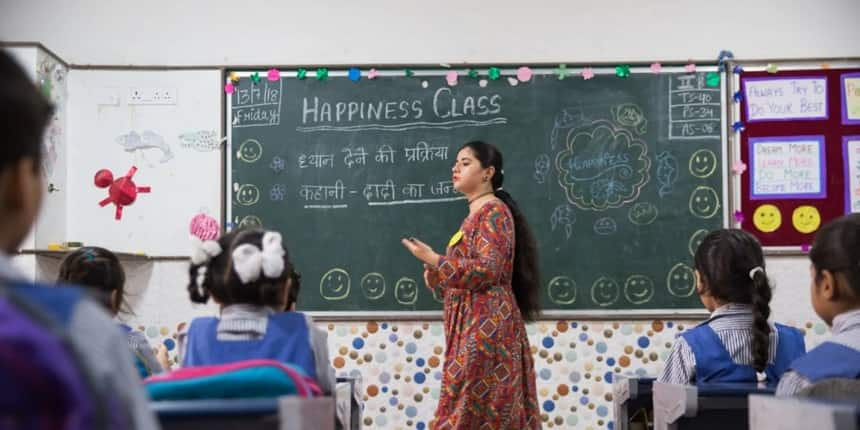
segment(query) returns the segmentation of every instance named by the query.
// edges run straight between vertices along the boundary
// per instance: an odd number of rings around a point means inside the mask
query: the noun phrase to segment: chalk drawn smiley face
[[[782,222],[781,213],[777,206],[770,204],[763,204],[754,210],[753,219],[753,225],[759,230],[765,233],[770,233],[776,231],[780,227]]]
[[[247,163],[254,163],[262,157],[263,151],[262,145],[256,139],[250,139],[245,141],[240,145],[236,155],[238,159]]]
[[[648,276],[636,274],[631,276],[625,281],[624,288],[624,294],[626,299],[632,304],[643,304],[648,302],[653,297],[654,291],[654,285],[652,280]]]
[[[246,206],[250,206],[256,204],[259,200],[260,196],[260,192],[259,188],[255,185],[251,184],[242,184],[236,192],[236,202],[241,205]]]
[[[385,292],[386,286],[384,277],[380,273],[372,272],[365,275],[361,280],[361,288],[364,295],[367,299],[376,300],[382,297]]]
[[[696,251],[701,244],[706,235],[709,233],[707,230],[701,229],[693,233],[689,240],[688,247],[691,256],[694,256]]]
[[[689,266],[683,263],[677,263],[668,273],[666,281],[669,293],[677,297],[689,297],[695,290],[695,277],[693,269]]]
[[[395,300],[402,305],[412,305],[416,303],[418,298],[418,286],[414,279],[404,277],[399,279],[395,285],[394,293],[395,295]]]
[[[599,277],[593,284],[591,290],[591,297],[593,302],[599,306],[604,307],[612,305],[618,300],[620,293],[620,289],[617,282],[607,277]]]
[[[692,175],[699,178],[706,178],[712,175],[716,169],[717,165],[717,159],[715,154],[711,150],[705,149],[700,149],[692,154],[689,163],[689,170]]]
[[[792,217],[793,225],[797,231],[807,234],[816,231],[819,227],[821,223],[821,218],[818,209],[812,206],[806,205],[797,207],[793,212]]]
[[[653,223],[656,219],[658,215],[658,210],[656,206],[648,202],[639,202],[632,206],[628,213],[628,218],[633,224],[642,226],[643,225],[647,225]]]
[[[600,235],[610,235],[615,233],[617,229],[617,225],[614,219],[608,217],[604,217],[595,221],[593,227],[594,232]]]
[[[559,276],[552,278],[548,284],[548,296],[553,303],[560,304],[571,304],[575,302],[577,290],[575,282],[571,278],[564,276]]]
[[[333,268],[323,275],[320,282],[320,293],[323,298],[327,300],[341,300],[345,298],[349,295],[351,282],[349,274],[345,270],[338,268]]]
[[[257,216],[253,215],[244,216],[239,223],[239,227],[246,228],[262,228],[263,224],[262,220]]]
[[[696,216],[705,219],[713,217],[720,210],[720,203],[719,196],[713,188],[705,186],[697,186],[690,195],[689,208],[691,213]]]

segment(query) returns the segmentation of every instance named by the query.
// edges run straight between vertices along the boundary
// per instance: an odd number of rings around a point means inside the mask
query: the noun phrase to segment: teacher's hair
[[[533,321],[540,312],[540,301],[539,297],[540,281],[537,246],[535,239],[527,220],[510,194],[502,188],[504,179],[502,154],[494,145],[481,141],[472,141],[465,144],[461,149],[470,148],[483,168],[494,167],[495,171],[491,181],[495,196],[505,203],[513,215],[515,231],[515,252],[513,265],[512,288],[518,306],[523,317],[527,321]]]

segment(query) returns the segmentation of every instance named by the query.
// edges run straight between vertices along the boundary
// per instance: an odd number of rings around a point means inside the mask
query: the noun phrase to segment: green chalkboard
[[[462,143],[478,138],[496,144],[504,154],[505,187],[523,207],[539,243],[544,308],[550,310],[670,310],[701,307],[693,289],[692,252],[703,233],[723,226],[725,217],[722,86],[704,73],[689,74],[678,71],[656,74],[635,69],[628,79],[601,73],[586,81],[576,74],[561,80],[552,70],[536,70],[530,81],[520,82],[507,73],[497,80],[469,78],[461,71],[457,85],[448,85],[443,71],[420,71],[407,78],[401,70],[354,82],[343,72],[330,72],[328,79],[284,77],[272,82],[263,77],[254,83],[246,70],[228,100],[229,156],[228,223],[232,225],[260,225],[281,231],[304,280],[298,307],[313,311],[418,311],[442,309],[439,299],[423,287],[420,264],[398,242],[404,236],[420,237],[441,253],[467,212],[465,200],[451,187],[451,165]]]

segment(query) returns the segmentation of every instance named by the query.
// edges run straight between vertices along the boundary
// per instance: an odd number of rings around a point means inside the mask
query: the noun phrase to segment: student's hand
[[[414,256],[426,264],[435,267],[440,256],[428,245],[415,238],[403,238],[401,242]]]
[[[435,290],[438,286],[439,279],[438,276],[438,271],[436,267],[424,263],[424,271],[423,275],[426,287],[431,290]]]
[[[172,366],[169,357],[168,351],[166,346],[162,342],[158,347],[156,353],[156,358],[164,370],[165,371],[172,371]]]

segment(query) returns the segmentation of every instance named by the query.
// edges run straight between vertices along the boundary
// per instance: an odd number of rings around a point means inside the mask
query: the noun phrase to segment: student
[[[121,333],[103,310],[95,303],[84,298],[68,299],[78,292],[74,289],[57,289],[31,285],[12,265],[8,255],[16,251],[32,226],[40,206],[43,190],[43,179],[40,173],[42,153],[42,139],[44,130],[51,117],[51,107],[39,93],[26,74],[6,52],[0,52],[0,131],[0,220],[0,289],[22,298],[28,306],[39,310],[54,321],[66,321],[57,335],[67,339],[74,356],[78,358],[77,368],[93,383],[93,394],[104,402],[96,406],[110,410],[111,417],[109,427],[148,429],[158,427],[148,403]],[[10,351],[26,357],[27,351]],[[3,388],[15,392],[17,388],[8,386]]]
[[[192,255],[189,289],[191,301],[205,304],[210,297],[221,306],[220,317],[195,318],[186,331],[178,335],[179,353],[183,366],[194,366],[220,364],[252,359],[274,359],[297,366],[314,379],[325,393],[331,393],[333,386],[333,376],[330,371],[318,371],[319,363],[324,362],[328,368],[328,359],[310,345],[316,344],[312,322],[306,315],[296,312],[282,312],[287,300],[288,281],[292,268],[287,251],[283,246],[281,235],[276,232],[254,229],[250,230],[235,230],[223,236],[217,241],[202,242]]]
[[[306,314],[306,321],[311,330],[310,340],[315,359],[315,369],[320,381],[320,386],[324,392],[331,392],[324,387],[332,389],[335,385],[335,379],[334,370],[330,364],[330,357],[328,347],[327,332],[315,325],[311,317]],[[289,312],[296,312],[298,294],[301,288],[301,274],[295,270],[291,270],[288,279],[288,285],[285,304],[284,311]]]
[[[811,301],[816,314],[832,327],[832,337],[792,363],[777,388],[777,395],[792,395],[813,384],[826,379],[836,378],[847,379],[860,379],[860,214],[851,214],[840,218],[824,226],[818,233],[809,255],[811,262]]]
[[[749,233],[736,229],[725,229],[712,232],[705,237],[694,256],[696,290],[703,304],[711,313],[710,318],[696,327],[682,333],[673,346],[659,380],[663,382],[681,384],[700,382],[753,382],[766,380],[770,383],[776,383],[792,361],[806,352],[801,331],[778,324],[769,324],[767,320],[770,313],[771,286],[765,271],[762,251],[759,242]]]
[[[106,309],[116,318],[125,303],[125,274],[122,266],[115,254],[108,250],[100,247],[82,247],[70,253],[62,262],[59,269],[58,282],[75,284],[89,288],[96,292],[98,297]],[[159,345],[158,359],[144,334],[124,324],[119,325],[126,334],[129,347],[135,358],[135,363],[142,378],[171,369],[167,354],[167,350],[163,343]]]

